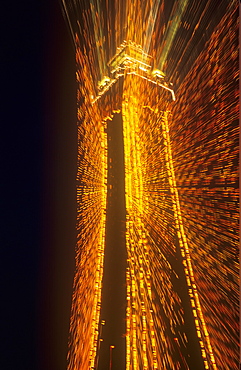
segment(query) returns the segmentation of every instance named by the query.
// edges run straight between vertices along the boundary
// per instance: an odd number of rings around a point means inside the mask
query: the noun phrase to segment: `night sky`
[[[6,2],[1,11],[1,84],[2,88],[1,117],[2,128],[1,135],[1,238],[2,257],[1,262],[1,344],[0,369],[66,369],[67,344],[74,265],[75,225],[76,122],[75,109],[75,64],[74,53],[67,28],[62,16],[58,0],[37,2],[25,1]]]

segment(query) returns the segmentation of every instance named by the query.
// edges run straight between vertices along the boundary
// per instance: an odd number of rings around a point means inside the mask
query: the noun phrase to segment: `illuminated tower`
[[[108,363],[103,363],[101,351],[105,328],[101,323],[105,320],[108,326],[108,317],[102,317],[102,290],[104,258],[108,248],[109,206],[115,188],[110,179],[113,173],[115,142],[108,143],[117,127],[117,115],[121,116],[124,154],[125,212],[119,219],[126,224],[117,231],[119,240],[125,231],[126,263],[126,293],[125,370],[154,369],[227,370],[238,369],[238,287],[237,176],[238,118],[237,5],[224,2],[219,24],[214,27],[207,44],[193,63],[192,68],[181,81],[176,77],[178,87],[177,99],[164,73],[155,67],[165,64],[163,54],[173,61],[172,47],[175,51],[178,43],[172,44],[177,29],[194,30],[187,16],[193,13],[192,3],[185,2],[179,13],[169,27],[166,38],[171,44],[164,44],[160,50],[153,46],[153,58],[148,52],[151,43],[155,45],[150,18],[158,17],[157,9],[148,2],[143,13],[130,2],[126,6],[127,12],[123,15],[117,2],[119,21],[123,23],[123,31],[115,18],[115,27],[100,3],[82,5],[81,13],[78,3],[63,3],[75,44],[77,65],[78,97],[78,137],[79,141],[77,181],[78,211],[78,239],[76,251],[76,269],[70,330],[69,370],[103,368],[108,367]],[[115,53],[111,36],[106,42],[104,36],[113,29],[117,30],[116,43],[125,31],[126,41],[118,44]],[[114,369],[118,369],[118,363],[113,361],[119,346],[114,348],[115,343],[110,343],[110,356]],[[140,17],[148,14],[148,5],[152,11],[147,23]],[[172,74],[175,78],[180,67],[178,59]],[[200,17],[212,8],[201,10]],[[184,9],[186,18],[179,24]],[[91,35],[90,24],[93,28],[95,41]],[[133,27],[134,19],[140,29]],[[185,50],[180,55],[185,61]],[[159,64],[155,59],[161,55]],[[229,23],[229,32],[224,26]],[[164,8],[165,0],[159,8]]]

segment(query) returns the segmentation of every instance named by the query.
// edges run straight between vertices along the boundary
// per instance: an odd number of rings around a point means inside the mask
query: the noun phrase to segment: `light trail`
[[[161,54],[160,60],[158,62],[158,68],[163,71],[164,67],[165,63],[166,63],[168,54],[171,48],[175,38],[177,32],[180,26],[180,23],[184,12],[189,1],[190,0],[182,0],[177,2],[176,3],[173,8],[172,13],[170,17],[170,27],[167,28],[163,38],[165,39],[165,44]]]
[[[145,30],[146,38],[143,44],[143,48],[146,53],[149,54],[150,50],[150,46],[153,35],[154,27],[155,29],[155,24],[157,17],[157,16],[159,9],[160,4],[160,0],[155,0],[150,10],[149,16],[147,21],[146,32]]]

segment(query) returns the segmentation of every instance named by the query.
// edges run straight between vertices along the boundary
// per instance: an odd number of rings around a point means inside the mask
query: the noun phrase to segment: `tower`
[[[237,67],[230,67],[230,60],[236,61],[235,46],[235,33],[237,29],[237,7],[223,3],[223,13],[210,35],[209,42],[193,63],[191,71],[179,84],[179,103],[174,103],[175,95],[164,74],[156,68],[157,60],[153,58],[135,41],[140,35],[135,37],[132,20],[141,21],[137,10],[130,5],[127,21],[127,35],[134,38],[121,44],[112,58],[106,58],[112,48],[110,39],[104,49],[104,40],[101,35],[100,21],[104,15],[99,7],[95,13],[93,5],[76,14],[80,17],[71,29],[75,41],[77,60],[78,102],[78,136],[79,142],[77,186],[78,206],[78,238],[76,254],[76,266],[70,336],[69,369],[84,369],[95,368],[101,361],[101,339],[100,332],[102,319],[108,324],[108,318],[101,316],[102,299],[101,299],[108,219],[108,196],[114,193],[109,177],[112,165],[108,143],[112,123],[120,113],[123,125],[125,188],[125,241],[127,255],[126,278],[126,348],[125,363],[126,369],[221,369],[238,367],[233,355],[237,353],[237,269],[237,210],[236,160],[237,148],[237,100],[221,76],[227,74],[237,89]],[[86,25],[92,19],[95,31],[96,49],[90,41],[88,45],[88,27],[84,26],[84,41],[78,30],[79,25]],[[227,336],[229,325],[209,302],[213,301],[231,321],[233,346]],[[224,231],[222,220],[227,219],[227,214],[232,214],[229,233]],[[220,156],[211,159],[215,146],[214,141],[220,145]],[[118,363],[114,364],[115,343],[110,343],[113,365],[118,370]],[[233,32],[225,33],[224,23],[229,19]],[[222,81],[224,93],[219,92],[217,80]],[[220,345],[223,347],[224,366],[220,359]],[[234,312],[228,309],[228,302],[233,303],[235,308]],[[222,54],[229,42],[234,47]],[[224,114],[228,108],[230,113],[230,122]],[[219,290],[215,291],[214,278],[218,281]],[[195,100],[195,115],[190,108]],[[184,154],[179,139],[186,145]],[[223,71],[219,60],[225,58]],[[202,60],[206,61],[207,67],[203,69]],[[223,49],[217,48],[222,39]],[[142,44],[146,47],[148,39],[144,39]],[[221,126],[223,131],[221,140],[219,132]],[[224,138],[229,134],[231,138],[228,142]],[[222,261],[222,272],[217,266]],[[107,27],[111,24],[109,17],[106,22]],[[187,195],[193,200],[193,209]],[[66,12],[69,19],[72,10]],[[210,79],[206,75],[206,71],[210,71]],[[216,216],[210,215],[210,207]],[[222,230],[222,235],[218,235],[218,230]],[[186,10],[191,11],[190,3]],[[210,138],[205,131],[211,132]],[[219,211],[215,213],[215,204]]]

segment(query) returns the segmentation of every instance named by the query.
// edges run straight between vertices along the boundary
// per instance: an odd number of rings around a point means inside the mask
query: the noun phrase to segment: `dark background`
[[[62,16],[60,4],[57,0],[45,1],[24,1],[5,2],[1,9],[1,140],[1,231],[1,346],[0,369],[29,369],[60,370],[66,368],[66,358],[73,275],[74,271],[75,227],[75,183],[77,142],[75,110],[75,64],[74,53],[67,27]]]

